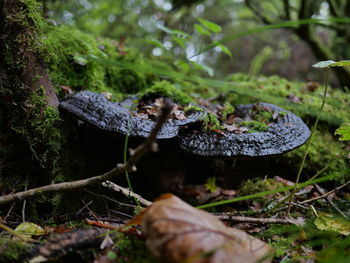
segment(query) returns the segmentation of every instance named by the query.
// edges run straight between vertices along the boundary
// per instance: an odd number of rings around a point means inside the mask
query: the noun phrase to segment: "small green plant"
[[[212,193],[216,191],[217,190],[216,181],[216,177],[209,177],[206,182],[205,184],[205,188],[211,192]]]
[[[322,61],[317,63],[312,66],[316,68],[326,69],[325,80],[325,86],[324,90],[322,103],[319,110],[317,117],[314,124],[312,128],[310,137],[306,144],[301,164],[300,164],[299,168],[295,182],[295,187],[290,196],[289,200],[288,211],[288,215],[290,212],[291,204],[292,204],[295,194],[298,188],[297,186],[299,182],[300,178],[308,153],[309,146],[318,124],[322,112],[325,104],[327,94],[329,78],[329,73],[330,67],[337,67],[350,66],[350,62],[349,60],[339,61],[337,62],[330,60],[326,61]]]

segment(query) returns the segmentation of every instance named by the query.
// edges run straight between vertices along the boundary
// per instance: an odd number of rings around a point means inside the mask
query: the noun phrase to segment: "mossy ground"
[[[26,256],[28,256],[31,245],[29,245],[18,240],[15,240],[8,237],[0,237],[0,263],[9,263],[22,262],[23,258]]]

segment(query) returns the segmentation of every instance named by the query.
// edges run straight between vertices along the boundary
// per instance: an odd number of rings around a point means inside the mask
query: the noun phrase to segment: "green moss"
[[[159,262],[151,253],[146,247],[144,239],[143,241],[134,237],[125,235],[121,233],[117,233],[116,237],[114,238],[115,242],[114,248],[117,250],[114,252],[118,259],[118,262],[129,263],[133,262],[148,263],[154,263]]]
[[[274,250],[274,256],[279,258],[283,257],[289,253],[298,249],[294,246],[301,246],[297,244],[299,240],[302,241],[305,237],[305,233],[303,229],[294,225],[286,225],[288,226],[280,225],[272,225],[270,228],[259,235],[261,239],[262,238],[272,246]]]
[[[308,156],[305,165],[304,172],[304,176],[312,176],[319,170],[334,160],[340,160],[335,164],[334,164],[325,171],[324,171],[322,175],[332,175],[339,180],[343,181],[346,180],[347,175],[350,171],[349,159],[344,158],[347,152],[345,145],[347,144],[337,141],[332,133],[327,130],[324,126],[320,126],[316,131],[311,142],[309,146]],[[294,164],[299,163],[302,158],[305,149],[305,145],[301,147],[292,151],[281,157],[282,160],[287,161],[290,165]]]
[[[251,121],[243,121],[239,123],[238,122],[238,126],[242,127],[248,127],[249,129],[249,133],[259,132],[263,132],[268,130],[268,127],[266,123],[258,121],[253,120]]]
[[[11,27],[17,27],[17,32],[12,32],[10,31],[6,37],[6,48],[3,55],[8,68],[12,70],[19,70],[26,67],[26,57],[24,54],[29,51],[41,55],[46,54],[46,50],[41,41],[41,36],[47,25],[40,12],[41,6],[36,0],[19,0],[16,8],[17,12],[14,14],[7,14],[7,21],[12,24]],[[13,54],[13,47],[17,46],[25,47],[26,49],[20,50],[18,54]]]
[[[154,97],[163,96],[172,99],[172,100],[181,104],[187,104],[193,102],[193,101],[190,96],[180,90],[174,86],[174,85],[167,81],[163,80],[164,81],[158,81],[154,82],[152,86],[150,88],[146,89],[140,93],[140,96],[149,96]]]
[[[235,110],[235,109],[229,102],[225,102],[224,105],[223,109],[221,113],[222,117],[223,120],[227,119],[228,115],[233,114]]]
[[[266,191],[275,190],[283,187],[283,184],[280,183],[273,179],[268,178],[266,179],[256,178],[254,179],[249,179],[246,181],[244,183],[239,189],[240,189],[240,195],[243,196],[261,192]],[[268,197],[262,197],[265,198],[270,198]]]
[[[121,62],[134,63],[138,65],[145,64],[143,58],[134,50],[125,48],[122,52],[118,50],[118,43],[112,40],[97,38],[70,26],[60,26],[58,27],[53,27],[47,32],[43,41],[46,47],[52,55],[49,59],[51,61],[50,66],[50,76],[56,87],[63,86],[68,86],[74,90],[86,89],[98,92],[111,92],[115,98],[119,97],[121,93],[136,93],[146,88],[155,79],[153,75],[140,72],[136,70],[123,69],[107,61],[114,62],[119,61]],[[100,59],[106,61],[96,61]]]
[[[11,239],[7,238],[0,238],[0,263],[25,262],[23,260],[25,256],[29,256],[29,251],[31,246],[25,243]]]
[[[261,122],[268,123],[272,120],[273,116],[273,111],[270,109],[264,107],[259,104],[257,104],[252,111],[252,118],[256,121]]]
[[[187,115],[187,113],[196,112],[194,111],[200,112],[204,111],[201,107],[191,104],[187,105],[184,109],[184,111]]]
[[[218,130],[222,130],[224,128],[221,124],[219,120],[215,114],[210,112],[208,112],[203,120],[203,130],[208,131]]]
[[[43,87],[31,96],[30,101],[32,109],[27,123],[30,127],[32,134],[25,134],[26,132],[23,129],[22,131],[27,137],[29,144],[31,150],[36,158],[44,168],[49,161],[54,167],[59,157],[59,153],[61,148],[61,136],[59,126],[60,120],[59,113],[57,109],[51,106],[46,107],[42,113],[42,110],[46,104],[46,98],[45,93]],[[37,145],[40,145],[40,149],[38,149]]]
[[[242,73],[237,73],[227,77],[227,80],[237,83],[245,90],[245,95],[235,94],[234,98],[241,104],[251,103],[265,101],[277,105],[298,115],[305,120],[316,117],[322,101],[323,86],[316,83],[312,84],[304,83],[306,82],[288,81],[287,79],[277,76],[266,77],[262,76],[254,77],[246,75]],[[350,116],[347,111],[350,107],[350,92],[345,92],[338,89],[331,89],[328,94],[326,104],[321,117],[321,121],[333,125],[338,126],[342,123],[350,120]],[[230,87],[227,87],[226,92],[230,94]],[[309,88],[311,84],[313,87]]]

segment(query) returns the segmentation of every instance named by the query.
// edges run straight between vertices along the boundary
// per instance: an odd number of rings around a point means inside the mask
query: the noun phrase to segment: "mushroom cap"
[[[299,117],[288,111],[274,105],[266,103],[257,103],[262,106],[269,108],[278,114],[284,112],[284,117],[278,117],[277,122],[269,124],[268,130],[264,132],[244,133],[245,134],[226,133],[222,135],[212,131],[195,133],[184,133],[179,136],[180,147],[186,151],[195,154],[210,157],[226,157],[247,156],[254,157],[279,154],[290,151],[306,142],[310,135],[310,130],[303,121]],[[245,116],[255,104],[237,106],[234,113],[240,116]]]
[[[116,103],[108,100],[104,95],[88,91],[82,91],[65,97],[58,107],[69,112],[78,118],[100,129],[119,133],[132,136],[148,137],[154,126],[155,122],[151,120],[146,120],[139,117],[128,107],[131,103],[130,100],[124,102]],[[199,112],[195,112],[187,116],[185,120],[168,119],[164,124],[157,136],[157,138],[162,139],[171,138],[177,136],[180,126],[197,121],[202,117],[203,113]]]

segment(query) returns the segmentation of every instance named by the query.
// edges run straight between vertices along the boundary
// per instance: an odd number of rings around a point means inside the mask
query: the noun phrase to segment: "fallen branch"
[[[128,197],[132,197],[136,199],[138,201],[145,206],[149,206],[153,203],[152,202],[145,199],[141,196],[131,191],[130,189],[122,187],[109,181],[107,181],[102,183],[102,186],[106,187],[113,190],[121,193]]]
[[[135,149],[127,162],[123,164],[117,164],[115,168],[103,174],[96,176],[80,180],[55,184],[48,185],[16,193],[5,195],[0,197],[0,205],[6,204],[10,202],[24,200],[35,196],[39,194],[46,194],[56,192],[70,191],[79,189],[95,184],[110,180],[118,175],[122,174],[126,171],[130,172],[138,161],[143,155],[149,151],[155,149],[154,144],[157,135],[160,130],[167,119],[172,109],[173,105],[170,101],[165,100],[165,103],[161,110],[159,118],[155,126],[151,132],[148,138],[146,138],[145,142]]]
[[[295,219],[289,218],[282,219],[280,218],[256,218],[241,216],[234,216],[225,214],[223,215],[216,215],[217,218],[221,220],[230,221],[240,222],[251,223],[270,224],[292,224],[297,225],[299,226],[303,224],[303,221]]]
[[[350,181],[347,182],[343,184],[344,185],[339,186],[336,188],[326,193],[316,197],[306,200],[305,200],[301,202],[298,203],[300,204],[304,204],[316,201],[317,200],[322,199],[338,191],[343,188],[349,184],[350,184]]]
[[[331,199],[329,196],[330,195],[327,195],[324,197],[327,202],[340,214],[346,219],[349,220],[349,217],[340,210],[337,206]],[[321,195],[325,195],[324,191],[319,185],[315,184],[316,189]]]

